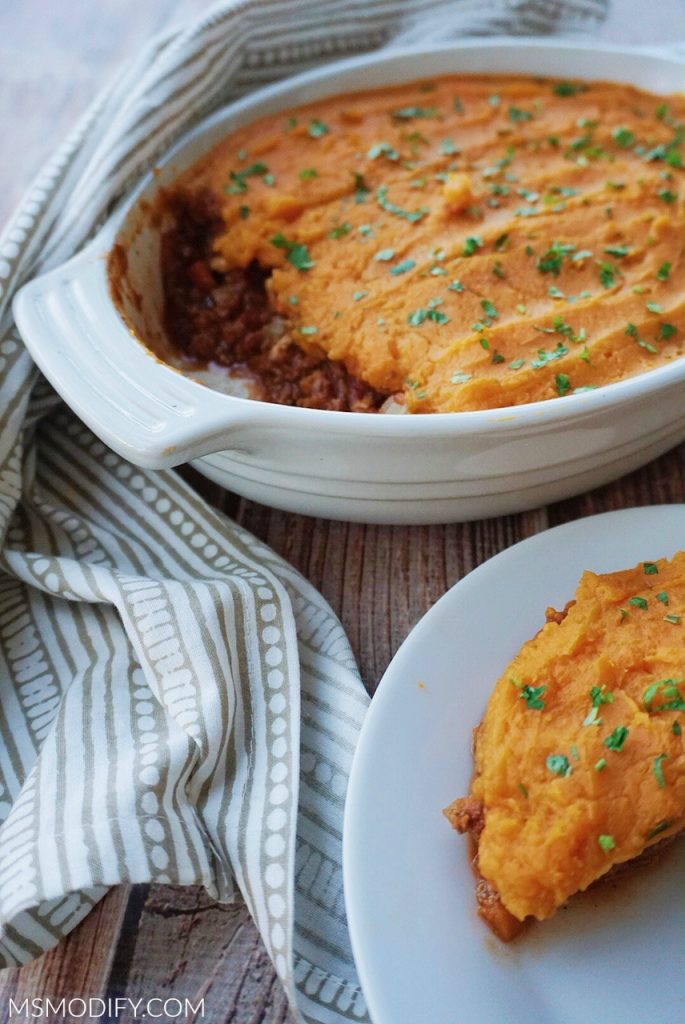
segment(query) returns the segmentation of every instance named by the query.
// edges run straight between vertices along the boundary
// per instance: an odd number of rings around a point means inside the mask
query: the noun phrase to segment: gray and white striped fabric
[[[39,377],[12,324],[9,300],[25,279],[67,258],[88,238],[126,188],[175,137],[211,110],[261,83],[339,55],[440,32],[440,39],[482,32],[526,33],[593,28],[605,15],[605,0],[317,0],[237,0],[212,7],[202,20],[153,41],[100,97],[28,193],[0,243],[0,761],[0,965],[23,964],[59,941],[115,883],[130,882],[201,883],[222,901],[241,894],[250,908],[299,1021],[367,1020],[347,937],[342,894],[341,825],[347,778],[367,699],[342,627],[319,594],[279,557],[203,503],[175,473],[139,471],[111,452],[67,411]]]

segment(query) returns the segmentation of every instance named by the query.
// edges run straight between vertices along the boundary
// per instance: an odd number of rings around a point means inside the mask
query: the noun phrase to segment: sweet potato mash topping
[[[492,76],[461,76],[333,98],[250,124],[225,140],[182,180],[181,187],[209,191],[219,197],[224,228],[214,240],[215,252],[229,269],[257,264],[271,272],[267,284],[269,301],[301,348],[344,363],[348,371],[384,395],[400,395],[410,411],[423,412],[494,408],[575,394],[642,372],[683,355],[685,330],[683,286],[685,223],[683,200],[685,100],[680,94],[664,99],[624,85]]]
[[[446,811],[456,829],[471,832],[478,845],[478,868],[492,898],[499,897],[498,914],[506,919],[547,918],[571,896],[618,865],[641,855],[649,847],[680,831],[685,823],[685,551],[668,561],[645,562],[630,570],[603,575],[585,572],[565,616],[549,611],[547,624],[525,645],[498,682],[476,736],[475,774],[470,793]]]

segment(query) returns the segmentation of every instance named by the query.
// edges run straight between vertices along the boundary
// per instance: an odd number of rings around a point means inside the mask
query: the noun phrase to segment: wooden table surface
[[[466,524],[423,527],[381,527],[329,522],[278,512],[235,497],[193,476],[203,493],[291,562],[325,595],[341,619],[357,656],[363,678],[371,693],[406,633],[447,588],[481,562],[511,544],[546,527],[600,511],[646,504],[685,501],[683,449],[672,451],[636,473],[586,495],[528,513]],[[59,947],[22,969],[0,971],[0,1023],[9,1019],[9,999],[81,996],[205,998],[205,1020],[215,1024],[281,1024],[291,1021],[284,996],[245,908],[220,906],[198,889],[153,886],[115,888]],[[0,116],[6,148],[0,166],[0,223],[4,222],[40,165],[110,73],[152,33],[209,7],[205,0],[53,0],[2,0],[0,7]],[[643,43],[685,39],[683,5],[677,0],[666,0],[648,5],[641,0],[614,0],[611,16],[599,35],[606,39]],[[125,1014],[116,1019],[127,1023],[134,1018]]]

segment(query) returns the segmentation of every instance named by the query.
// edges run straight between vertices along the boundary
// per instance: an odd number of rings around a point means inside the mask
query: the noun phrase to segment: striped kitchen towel
[[[389,43],[479,33],[570,31],[597,26],[606,11],[602,0],[235,0],[212,7],[201,20],[155,39],[105,90],[29,191],[0,243],[0,735],[0,965],[23,964],[58,942],[113,885],[122,882],[201,883],[221,901],[241,896],[250,908],[298,1021],[332,1022],[368,1019],[347,937],[341,879],[341,818],[350,763],[368,701],[342,628],[320,595],[279,557],[203,502],[175,473],[137,470],[110,451],[66,409],[38,375],[11,321],[10,299],[21,282],[69,257],[89,237],[124,191],[177,136],[217,106],[259,85],[316,63]]]

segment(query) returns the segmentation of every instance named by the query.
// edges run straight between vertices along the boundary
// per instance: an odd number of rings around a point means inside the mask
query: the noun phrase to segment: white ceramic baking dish
[[[40,369],[80,417],[112,448],[139,466],[164,468],[190,461],[205,475],[242,495],[283,509],[335,518],[384,523],[425,523],[493,516],[538,506],[605,483],[647,462],[685,438],[685,358],[641,375],[594,391],[530,405],[487,411],[408,416],[343,413],[273,405],[219,393],[166,365],[142,345],[118,313],[109,291],[106,259],[115,240],[127,247],[129,284],[143,297],[142,310],[130,304],[126,314],[142,336],[162,346],[159,227],[149,212],[156,193],[228,133],[253,119],[323,97],[454,72],[510,72],[626,82],[663,94],[683,88],[683,66],[677,57],[650,51],[556,40],[473,40],[439,49],[386,52],[336,63],[263,90],[212,115],[177,144],[112,217],[89,246],[63,266],[27,284],[16,297],[15,312],[20,332]]]

